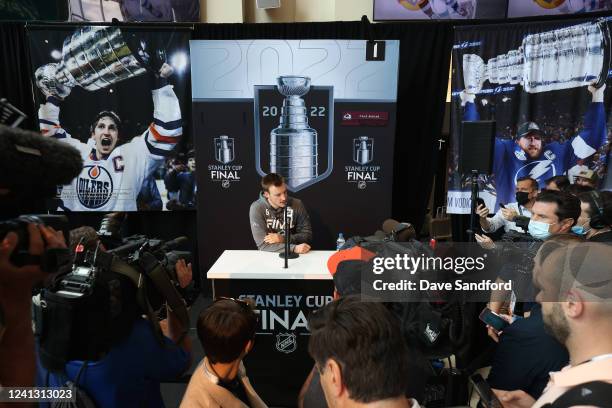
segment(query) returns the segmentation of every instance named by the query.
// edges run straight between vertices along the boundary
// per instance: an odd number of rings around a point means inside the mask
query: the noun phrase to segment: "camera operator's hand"
[[[36,368],[34,342],[31,320],[31,306],[32,286],[50,275],[44,273],[39,265],[27,265],[18,267],[12,263],[10,259],[11,255],[17,247],[19,239],[17,233],[9,232],[0,244],[0,307],[4,310],[6,331],[0,345],[0,383],[6,386],[33,386]],[[41,256],[48,248],[65,248],[66,246],[62,233],[56,231],[52,228],[40,225],[28,224],[27,229],[29,237],[28,253],[33,256]]]
[[[46,275],[41,269],[40,265],[27,265],[20,267],[13,265],[10,260],[11,255],[17,246],[18,242],[18,238],[17,234],[10,231],[0,245],[0,286],[26,286],[28,291],[30,290],[32,285],[44,279]],[[29,255],[40,256],[44,253],[46,248],[66,248],[66,244],[63,235],[61,231],[55,231],[52,227],[30,223],[27,227],[29,236]]]
[[[181,288],[185,288],[191,283],[193,274],[192,273],[192,263],[187,264],[184,259],[179,259],[176,264],[175,267],[176,272],[178,281]]]

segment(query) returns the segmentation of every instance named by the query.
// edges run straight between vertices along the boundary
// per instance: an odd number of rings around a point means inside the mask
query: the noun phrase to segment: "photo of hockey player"
[[[134,22],[143,21],[174,22],[200,22],[200,9],[199,0],[78,0],[69,0],[70,10],[70,21],[110,22],[114,19],[121,21],[130,21]]]
[[[481,174],[478,179],[480,194],[490,211],[497,211],[501,205],[515,202],[515,181],[525,176],[537,180],[541,189],[545,187],[545,181],[554,176],[567,175],[572,183],[576,175],[582,170],[593,170],[601,181],[605,178],[610,144],[608,123],[609,105],[609,74],[611,49],[609,22],[603,20],[587,21],[577,24],[562,23],[542,25],[538,23],[505,27],[493,27],[457,33],[453,57],[453,155],[449,173],[449,213],[469,213],[469,175],[457,174],[459,157],[457,147],[461,133],[461,121],[492,120],[496,122],[492,175]]]
[[[37,31],[31,32],[32,52],[37,87],[40,91],[39,123],[43,135],[56,138],[77,148],[81,153],[84,163],[83,171],[70,185],[62,186],[53,210],[76,211],[118,211],[161,210],[169,199],[163,181],[164,165],[167,158],[188,146],[188,140],[182,140],[184,119],[182,115],[186,88],[185,74],[188,36],[181,33],[122,33],[118,28],[104,27],[83,27],[74,32],[62,34]],[[63,43],[61,56],[54,48]],[[58,62],[43,60],[44,53]],[[109,58],[110,53],[121,56],[121,60]],[[74,65],[76,60],[83,64],[76,69]],[[184,64],[176,63],[181,58]]]
[[[539,125],[537,120],[522,122],[512,134],[495,138],[493,165],[496,197],[495,212],[499,209],[499,204],[514,202],[516,180],[525,177],[530,177],[538,181],[540,188],[544,188],[546,180],[556,175],[567,174],[572,179],[582,169],[589,164],[596,165],[593,155],[605,146],[607,142],[606,113],[604,107],[604,93],[606,84],[599,88],[588,86],[588,90],[591,96],[591,102],[585,113],[582,126],[574,134],[574,127],[567,132],[563,128],[563,133],[550,129],[547,135],[547,127]],[[475,100],[477,95],[461,92],[460,97],[464,112],[463,120],[468,121],[481,120]]]
[[[509,0],[508,7],[508,18],[530,16],[549,15],[576,14],[612,10],[612,0]]]
[[[495,18],[504,18],[506,13],[506,0],[375,0],[374,5],[374,20],[398,20],[421,19],[472,19]]]

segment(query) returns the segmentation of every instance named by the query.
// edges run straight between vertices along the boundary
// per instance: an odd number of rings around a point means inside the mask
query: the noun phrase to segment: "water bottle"
[[[345,242],[345,240],[342,233],[339,233],[338,237],[336,241],[336,249],[339,250],[344,246]]]

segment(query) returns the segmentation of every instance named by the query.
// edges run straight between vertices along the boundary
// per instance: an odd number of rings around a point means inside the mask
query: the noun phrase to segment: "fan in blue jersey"
[[[538,181],[540,187],[543,188],[546,180],[554,176],[564,174],[576,166],[582,168],[606,142],[606,116],[603,102],[605,86],[598,88],[589,85],[588,89],[592,96],[592,101],[587,110],[584,117],[584,127],[579,133],[562,143],[557,141],[546,143],[542,140],[545,135],[544,131],[534,122],[525,122],[519,126],[515,139],[504,139],[497,137],[495,140],[493,170],[497,197],[495,208],[497,212],[500,203],[514,202],[515,187],[517,179],[524,177],[530,177]],[[469,121],[480,120],[474,101],[476,95],[463,91],[460,96],[461,104],[464,108],[464,120]]]

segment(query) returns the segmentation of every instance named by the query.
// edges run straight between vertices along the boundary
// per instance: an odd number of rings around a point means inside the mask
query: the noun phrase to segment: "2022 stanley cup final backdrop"
[[[206,201],[205,207],[199,207],[198,228],[215,238],[200,241],[200,259],[215,259],[225,249],[256,249],[249,223],[249,205],[260,197],[260,178],[271,171],[285,176],[290,195],[302,200],[311,218],[314,249],[332,249],[338,233],[368,235],[374,232],[391,213],[392,171],[398,73],[399,40],[386,41],[385,59],[381,61],[366,61],[366,40],[267,40],[211,41],[190,41],[193,79],[192,86],[194,130],[198,165],[198,203]]]

